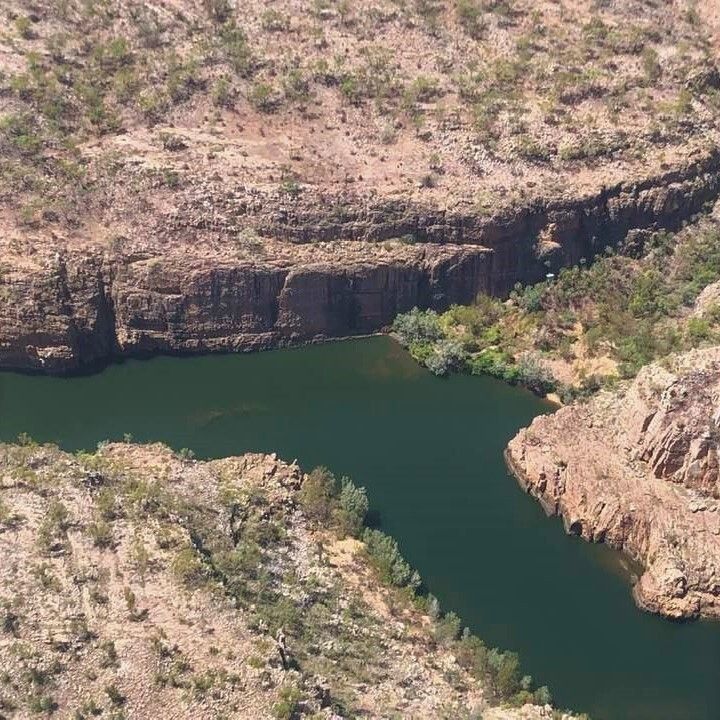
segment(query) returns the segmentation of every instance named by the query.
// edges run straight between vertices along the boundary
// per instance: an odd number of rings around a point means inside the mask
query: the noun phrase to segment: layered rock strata
[[[416,306],[443,310],[453,303],[470,303],[479,292],[503,296],[518,282],[533,282],[562,267],[590,257],[647,228],[676,227],[718,194],[718,157],[713,154],[693,165],[643,182],[611,188],[585,198],[540,203],[483,217],[463,208],[441,211],[400,203],[358,198],[328,199],[310,192],[295,200],[271,195],[249,204],[243,191],[210,184],[188,191],[177,204],[161,212],[140,203],[117,208],[107,216],[107,227],[122,226],[127,234],[107,237],[107,233],[53,240],[30,233],[0,241],[0,367],[64,373],[126,355],[248,350],[375,332],[388,325],[396,314]]]
[[[720,616],[720,483],[718,463],[720,388],[720,348],[693,351],[675,360],[669,370],[656,363],[643,369],[634,381],[617,392],[604,392],[587,402],[565,407],[552,415],[538,417],[511,441],[506,452],[509,464],[526,490],[538,499],[549,514],[562,516],[567,531],[593,542],[603,542],[624,552],[643,567],[633,592],[637,603],[644,609],[673,618]]]

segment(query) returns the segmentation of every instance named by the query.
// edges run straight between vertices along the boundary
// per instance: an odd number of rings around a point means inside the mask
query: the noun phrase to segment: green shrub
[[[483,677],[488,669],[488,651],[484,643],[476,636],[471,634],[466,629],[458,643],[455,649],[455,654],[460,665],[470,672],[476,677]]]
[[[467,354],[462,345],[458,340],[445,339],[436,343],[433,348],[431,353],[426,358],[424,364],[434,374],[440,376],[445,376],[451,372],[460,370],[465,367],[467,359]]]
[[[44,141],[35,117],[30,113],[16,113],[3,116],[0,120],[0,138],[4,139],[17,153],[28,158],[37,156],[43,147]]]
[[[476,335],[497,322],[503,314],[503,304],[497,299],[481,294],[476,300],[475,304],[467,306],[457,305],[452,305],[446,314],[453,325],[462,325],[470,332]]]
[[[339,496],[339,508],[338,512],[340,529],[342,533],[357,536],[363,528],[363,524],[369,508],[369,504],[366,491],[364,487],[356,487],[352,481],[348,478],[344,477],[341,482],[341,488]]]
[[[0,615],[2,627],[2,632],[17,638],[19,636],[20,626],[20,617],[13,609],[12,601],[4,600],[0,604]]]
[[[110,73],[115,73],[123,67],[133,62],[133,56],[128,41],[122,37],[116,37],[107,42],[96,45],[93,51],[92,56],[94,62],[103,72]]]
[[[186,447],[182,447],[178,452],[179,459],[185,462],[190,462],[195,459],[195,455],[194,451]]]
[[[448,644],[458,639],[461,628],[461,620],[459,616],[453,612],[449,612],[435,623],[435,637],[437,641],[443,644]]]
[[[64,543],[66,532],[70,522],[70,514],[66,507],[61,501],[53,500],[50,505],[38,529],[38,543],[43,550],[48,551],[52,549],[59,543]]]
[[[511,356],[506,352],[502,350],[492,348],[483,351],[478,355],[472,358],[470,365],[471,373],[476,375],[487,374],[496,377],[512,384],[519,381],[519,371],[515,365]]]
[[[104,655],[100,662],[101,668],[117,667],[119,663],[117,652],[114,642],[111,640],[101,642],[100,648]]]
[[[274,89],[271,85],[265,82],[258,82],[252,86],[247,96],[250,103],[257,109],[263,112],[268,113],[275,111],[280,103],[279,98]]]
[[[494,648],[488,655],[488,665],[493,677],[493,685],[497,693],[501,698],[508,699],[520,690],[520,668],[519,657],[517,653],[509,652],[501,652]]]
[[[529,356],[523,356],[517,364],[518,377],[517,381],[537,394],[541,395],[545,395],[556,390],[556,382],[552,376],[536,359]]]
[[[511,298],[519,307],[527,312],[537,312],[543,309],[543,303],[548,283],[542,282],[534,285],[530,285],[524,287],[518,283],[511,294]]]
[[[114,542],[114,538],[112,526],[102,518],[91,523],[88,527],[88,533],[93,541],[94,545],[99,548],[108,548],[113,546]]]
[[[526,134],[522,134],[515,140],[515,150],[519,156],[529,161],[544,162],[549,160],[552,154],[549,148],[536,139]]]
[[[541,686],[535,690],[534,695],[534,702],[539,705],[552,705],[552,694],[547,686]]]
[[[395,540],[381,531],[373,529],[366,528],[362,538],[372,562],[377,569],[383,581],[398,587],[408,587],[416,591],[420,584],[419,576],[404,559]]]
[[[222,76],[216,80],[212,90],[212,96],[213,104],[219,107],[230,107],[232,104],[234,95],[231,82],[226,76]]]
[[[629,299],[628,309],[635,317],[642,318],[652,317],[667,310],[666,295],[667,291],[663,277],[653,268],[637,276],[632,293]]]
[[[176,555],[172,563],[172,571],[177,580],[186,587],[190,589],[195,589],[202,586],[207,580],[207,572],[205,567],[194,549],[190,548],[185,548]]]
[[[117,498],[113,489],[107,487],[100,490],[95,500],[95,509],[101,519],[108,521],[116,519],[119,515],[117,504]]]
[[[710,323],[705,318],[693,317],[688,320],[687,329],[687,334],[691,345],[696,346],[703,342],[712,338],[713,334],[710,327]]]
[[[299,493],[299,499],[302,509],[309,518],[321,524],[327,523],[330,518],[336,501],[337,489],[335,477],[327,468],[321,466],[315,468],[305,479]]]
[[[261,24],[263,29],[270,32],[284,32],[290,29],[290,17],[274,9],[269,9],[264,12],[261,18]]]
[[[424,76],[418,76],[406,88],[403,94],[403,105],[408,112],[413,113],[417,112],[417,104],[429,102],[439,94],[439,90],[437,81],[431,78]]]
[[[202,4],[211,19],[212,20],[217,23],[224,23],[228,21],[232,14],[232,6],[229,0],[203,0]]]
[[[455,4],[458,21],[468,35],[474,39],[479,39],[482,35],[485,29],[485,24],[483,20],[483,15],[482,8],[478,0],[456,0]]]
[[[222,29],[219,38],[222,50],[227,60],[237,74],[243,77],[247,77],[251,75],[255,67],[255,62],[244,31],[233,22],[227,22]]]
[[[32,29],[32,21],[26,16],[18,16],[14,22],[16,30],[21,37],[26,40],[33,39],[35,35]]]
[[[283,685],[278,692],[278,699],[272,707],[273,717],[277,720],[292,720],[297,716],[299,705],[303,697],[301,691],[294,685]]]
[[[112,705],[119,706],[125,703],[125,697],[121,692],[116,685],[110,684],[105,687],[105,691]]]
[[[34,695],[29,698],[28,705],[30,711],[36,714],[44,713],[49,714],[53,712],[58,708],[58,704],[52,696],[48,695]]]
[[[440,318],[434,310],[421,311],[416,307],[407,313],[398,315],[393,323],[392,330],[402,344],[408,346],[414,343],[433,343],[445,337],[445,333],[440,323]]]
[[[284,78],[283,87],[285,98],[289,101],[295,101],[299,102],[308,100],[310,93],[310,85],[308,79],[299,68],[295,68],[290,70]]]
[[[662,73],[662,70],[659,61],[657,52],[652,48],[646,46],[643,50],[641,55],[643,70],[649,83],[653,84],[658,80]]]

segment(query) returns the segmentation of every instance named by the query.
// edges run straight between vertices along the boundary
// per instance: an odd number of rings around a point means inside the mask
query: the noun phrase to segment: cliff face
[[[0,362],[2,366],[64,371],[119,355],[159,352],[190,352],[251,349],[375,331],[390,323],[395,315],[416,305],[445,307],[451,303],[468,303],[489,284],[488,251],[479,247],[397,246],[390,249],[354,242],[347,247],[309,248],[296,263],[271,258],[250,262],[219,256],[199,256],[183,251],[122,257],[71,252],[40,257],[32,269],[13,269],[3,279],[4,302],[0,306]]]
[[[565,407],[553,415],[536,418],[528,429],[522,430],[508,445],[507,458],[522,485],[541,502],[548,513],[562,516],[567,531],[594,542],[604,542],[623,551],[644,567],[633,593],[640,607],[671,617],[720,616],[720,483],[718,472],[718,406],[720,402],[720,348],[694,351],[678,359],[670,371],[658,365],[647,366],[629,386],[616,393],[603,393],[586,403]]]
[[[322,196],[303,195],[297,202],[270,196],[250,207],[220,185],[186,196],[184,203],[165,214],[154,212],[137,220],[132,238],[123,243],[93,240],[55,242],[52,248],[45,238],[24,238],[21,250],[6,248],[0,279],[0,367],[66,372],[116,356],[147,353],[246,350],[378,331],[389,324],[396,314],[416,306],[443,310],[453,303],[470,303],[480,291],[503,296],[518,282],[535,282],[551,270],[579,261],[621,241],[631,229],[676,226],[718,193],[720,156],[712,156],[694,166],[628,187],[618,186],[592,197],[535,204],[501,216],[483,218],[458,211],[439,213],[400,203],[379,204],[357,198],[345,202],[340,216]],[[253,241],[238,240],[237,226],[253,231]],[[413,243],[388,239],[409,236]]]

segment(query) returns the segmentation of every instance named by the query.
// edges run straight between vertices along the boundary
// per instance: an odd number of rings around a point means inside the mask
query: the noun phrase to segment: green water
[[[455,609],[486,642],[519,651],[525,670],[552,689],[558,703],[591,713],[594,720],[717,720],[720,716],[720,625],[701,623],[678,625],[639,612],[633,604],[626,579],[613,552],[565,536],[559,521],[548,519],[506,473],[501,450],[517,429],[548,407],[529,394],[488,378],[457,376],[443,381],[422,370],[389,338],[372,339],[261,354],[127,361],[93,376],[65,379],[0,373],[0,438],[10,440],[24,430],[40,441],[56,441],[66,449],[93,448],[98,441],[131,432],[138,441],[162,440],[177,448],[192,447],[201,458],[255,451],[273,451],[308,468],[320,462],[368,487],[375,518],[393,535],[446,609]]]

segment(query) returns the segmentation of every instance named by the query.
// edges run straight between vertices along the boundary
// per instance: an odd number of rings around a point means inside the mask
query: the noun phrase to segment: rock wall
[[[41,258],[33,270],[14,270],[2,280],[3,301],[0,305],[0,366],[54,372],[73,371],[114,356],[256,349],[377,331],[392,322],[395,315],[416,306],[445,308],[452,303],[470,303],[479,291],[489,291],[489,252],[480,247],[404,247],[385,253],[377,245],[366,249],[356,242],[351,253],[335,260],[312,258],[294,265],[234,263],[220,257],[210,259],[183,253],[122,258],[68,253]]]
[[[720,153],[714,153],[694,165],[630,186],[619,185],[589,197],[533,204],[490,217],[471,212],[426,210],[402,202],[329,199],[304,193],[296,201],[271,196],[247,203],[217,187],[204,189],[201,196],[187,198],[187,206],[154,217],[128,251],[89,243],[81,246],[38,240],[28,257],[16,258],[0,267],[0,367],[59,372],[73,371],[120,355],[248,350],[377,331],[391,323],[396,314],[417,306],[442,310],[452,303],[471,303],[479,291],[503,296],[518,282],[528,283],[619,243],[631,230],[677,226],[718,195],[720,187]],[[237,255],[237,227],[253,228],[261,238],[256,255]],[[405,242],[385,240],[405,236]]]
[[[279,194],[269,202],[258,201],[256,196],[233,193],[223,196],[220,188],[212,208],[202,208],[205,195],[197,196],[197,205],[178,216],[192,215],[198,227],[222,229],[225,224],[250,223],[261,235],[300,244],[320,241],[359,240],[378,242],[393,238],[410,237],[416,242],[481,245],[493,251],[492,293],[505,295],[516,283],[542,280],[547,272],[592,257],[607,246],[619,244],[631,230],[653,228],[675,229],[720,193],[720,151],[714,150],[693,163],[635,183],[621,183],[601,188],[597,193],[550,200],[537,199],[522,207],[510,207],[490,215],[469,205],[446,210],[421,206],[405,200],[361,200],[353,196],[318,196],[305,192],[293,200]],[[538,238],[549,232],[551,240],[549,248],[538,247]],[[206,191],[215,194],[210,186]]]
[[[658,365],[647,366],[630,385],[618,392],[605,392],[588,401],[563,408],[553,415],[538,417],[508,444],[507,461],[526,490],[538,499],[549,514],[562,516],[567,531],[594,542],[604,542],[625,552],[644,568],[633,592],[640,607],[673,618],[720,615],[720,482],[718,472],[720,381],[720,348],[711,348],[682,355],[670,371]]]

